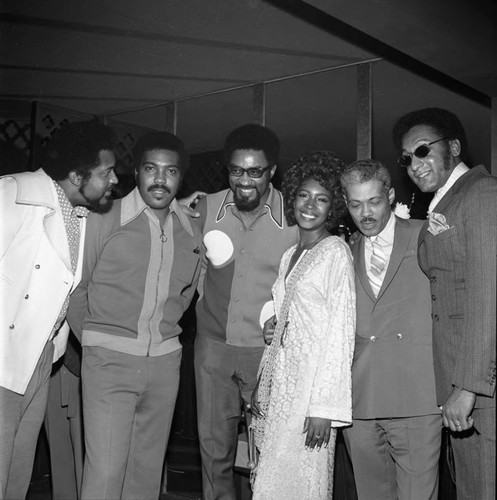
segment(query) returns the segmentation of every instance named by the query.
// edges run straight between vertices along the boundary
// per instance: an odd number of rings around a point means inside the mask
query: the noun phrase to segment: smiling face
[[[144,151],[140,164],[136,172],[136,181],[141,196],[145,203],[154,211],[161,221],[164,221],[169,211],[169,205],[174,198],[181,184],[181,170],[179,164],[179,154],[175,151],[159,149]]]
[[[444,140],[429,146],[430,150],[429,154],[423,158],[412,157],[411,165],[407,169],[408,174],[411,179],[419,188],[422,192],[433,192],[441,188],[447,181],[458,162],[458,157],[460,153],[460,146],[458,140]],[[412,153],[418,147],[424,144],[428,144],[441,138],[439,133],[430,127],[425,125],[417,125],[409,130],[402,138],[402,149],[404,153]]]
[[[240,211],[249,212],[255,210],[264,204],[268,197],[270,181],[276,170],[276,165],[263,173],[260,178],[251,178],[246,172],[240,177],[229,175],[229,183],[234,195],[235,204]],[[245,170],[249,168],[263,168],[268,166],[268,162],[263,151],[251,150],[236,150],[231,154],[230,164],[241,168]]]
[[[301,238],[303,241],[302,234],[305,231],[308,240],[312,240],[322,234],[326,227],[326,223],[331,207],[331,193],[314,179],[308,179],[302,183],[297,191],[294,206],[294,216],[301,232]]]
[[[114,171],[116,160],[114,152],[109,150],[100,150],[98,157],[99,161],[98,166],[92,169],[89,177],[82,180],[79,189],[79,194],[83,197],[86,202],[86,206],[91,210],[98,213],[104,213],[109,211],[112,205],[112,187],[119,182]]]
[[[360,183],[348,183],[345,188],[347,207],[351,216],[360,232],[369,237],[378,235],[385,227],[391,215],[391,209],[390,205],[394,202],[395,194],[394,189],[390,188],[386,193],[382,182],[376,179],[372,179],[368,181]]]

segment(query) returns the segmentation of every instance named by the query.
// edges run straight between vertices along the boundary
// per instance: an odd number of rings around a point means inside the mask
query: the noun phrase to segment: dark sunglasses
[[[408,168],[407,167],[411,166],[413,156],[416,156],[418,158],[425,158],[429,154],[431,150],[430,146],[441,141],[449,139],[447,137],[443,137],[443,138],[436,140],[426,144],[421,145],[415,149],[412,153],[404,153],[398,157],[397,163],[402,167]]]
[[[265,167],[253,167],[246,169],[233,165],[228,165],[227,168],[230,176],[240,177],[247,173],[250,178],[261,178],[264,173],[268,170],[272,168],[272,165]]]

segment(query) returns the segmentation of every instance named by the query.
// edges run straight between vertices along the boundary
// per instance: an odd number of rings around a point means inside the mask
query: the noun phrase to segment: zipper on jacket
[[[163,246],[167,239],[165,235],[163,227],[161,226],[159,221],[161,233],[159,237],[161,244],[161,249],[159,267],[156,283],[155,305],[154,306],[152,318],[153,316],[154,318],[157,307],[158,302],[159,284],[160,276],[162,268],[163,260]],[[150,355],[150,351],[152,340],[152,330],[150,327],[150,331],[149,342],[147,352],[147,357],[151,356]],[[160,336],[160,331],[159,334]]]

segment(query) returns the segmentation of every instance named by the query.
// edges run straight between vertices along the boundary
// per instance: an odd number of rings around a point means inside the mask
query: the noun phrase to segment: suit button
[[[432,276],[431,278],[430,276],[430,282],[432,283],[436,283],[437,279],[436,276]]]
[[[376,337],[375,336],[371,336],[370,338],[371,342],[375,342],[376,341]]]
[[[10,331],[11,330],[15,329],[15,325],[13,324],[12,323],[9,327]]]
[[[26,294],[24,298],[27,300],[28,298],[29,300],[29,294]]]
[[[439,316],[435,314],[433,317],[433,320],[438,322],[439,320]]]
[[[38,263],[36,266],[35,264],[35,269],[40,269],[40,265]]]
[[[397,335],[397,339],[401,340],[403,337],[404,336],[400,333],[398,334]]]
[[[432,295],[431,298],[434,302],[436,300],[436,296],[434,295]]]

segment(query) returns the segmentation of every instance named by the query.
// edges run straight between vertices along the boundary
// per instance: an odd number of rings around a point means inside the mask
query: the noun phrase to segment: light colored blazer
[[[436,404],[431,331],[431,300],[428,280],[419,267],[417,260],[417,240],[423,221],[396,218],[394,244],[385,277],[377,298],[373,294],[367,275],[364,253],[365,237],[361,235],[352,247],[356,277],[357,317],[355,353],[352,370],[353,390],[353,418],[360,419],[407,417],[441,413]]]
[[[419,237],[419,261],[422,268],[430,279],[433,302],[433,327],[435,371],[438,403],[444,405],[452,390],[454,385],[477,393],[476,407],[495,407],[496,360],[497,256],[497,178],[490,176],[483,166],[478,166],[461,176],[439,202],[433,211],[445,216],[448,228],[435,236],[427,231],[429,223],[425,223]]]
[[[6,176],[0,179],[0,208],[1,214],[0,237],[0,386],[21,394],[24,393],[46,343],[49,339],[65,299],[80,279],[85,223],[84,217],[81,224],[80,254],[76,276],[72,272],[68,243],[62,214],[53,181],[43,170]],[[54,340],[54,362],[65,352],[69,328],[65,322]]]

